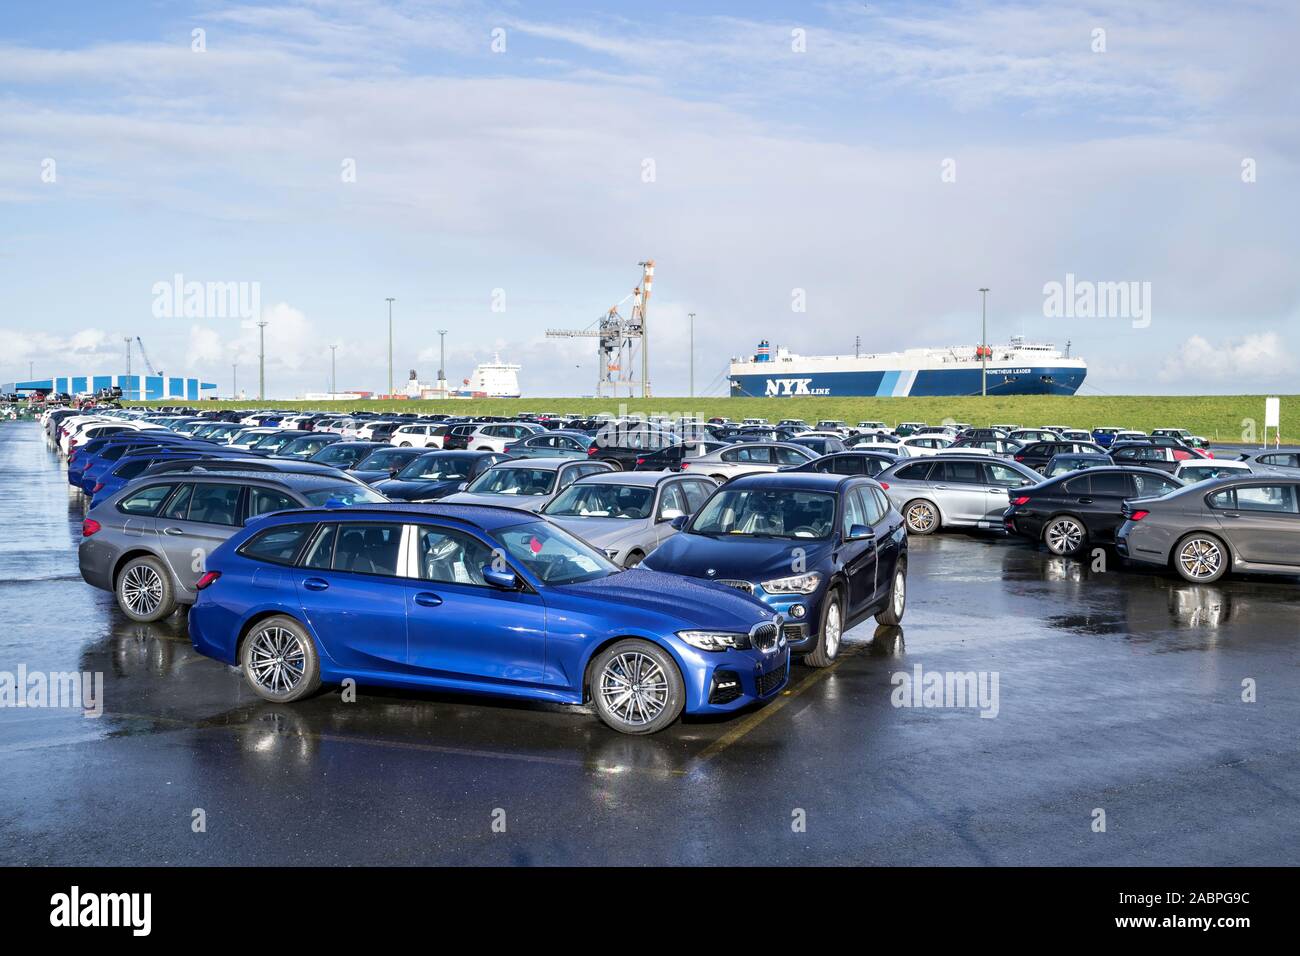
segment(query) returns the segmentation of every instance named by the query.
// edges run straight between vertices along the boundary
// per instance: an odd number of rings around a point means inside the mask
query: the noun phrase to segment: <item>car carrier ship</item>
[[[982,372],[986,366],[988,395],[1073,395],[1081,386],[1088,370],[1084,359],[1070,356],[1068,343],[1064,353],[1050,344],[1028,343],[1019,335],[1003,346],[987,346],[982,356],[980,346],[908,349],[902,352],[852,355],[800,356],[783,347],[773,348],[767,340],[760,342],[755,354],[746,359],[733,359],[730,365],[730,393],[732,397],[841,396],[853,397],[962,396],[982,394]]]

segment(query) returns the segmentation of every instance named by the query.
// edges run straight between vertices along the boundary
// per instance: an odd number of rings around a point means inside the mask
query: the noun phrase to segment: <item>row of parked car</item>
[[[415,448],[337,438],[306,458],[284,456],[284,448],[224,441],[208,425],[271,426],[181,421],[128,409],[84,415],[66,408],[43,417],[51,442],[67,455],[69,483],[89,495],[79,556],[82,577],[114,595],[132,620],[152,622],[188,605],[190,636],[200,651],[241,668],[251,688],[266,699],[289,702],[346,677],[364,683],[471,691],[592,706],[608,725],[626,733],[650,733],[689,713],[724,713],[773,698],[788,679],[791,654],[819,667],[836,659],[844,631],[869,616],[896,625],[906,610],[907,535],[902,516],[870,477],[811,471],[743,474],[724,484],[690,466],[647,471],[643,459],[659,451],[647,430],[605,421],[595,429],[606,438],[639,446],[631,458]],[[325,453],[363,445],[330,463]]]
[[[576,429],[536,421],[459,423],[464,426],[527,425],[498,450],[410,447],[307,429],[179,419],[127,410],[86,415],[63,409],[44,416],[51,441],[68,455],[68,481],[90,495],[79,557],[86,581],[115,593],[123,612],[137,621],[157,620],[188,604],[192,639],[202,652],[241,667],[252,689],[267,699],[291,702],[334,680],[444,688],[591,705],[608,725],[628,733],[654,732],[685,713],[727,712],[771,697],[786,683],[791,654],[816,667],[836,659],[844,631],[868,616],[897,624],[907,608],[907,539],[962,527],[1023,536],[1067,557],[1104,543],[1132,561],[1170,566],[1191,582],[1211,582],[1229,571],[1300,571],[1296,476],[1259,461],[1228,462],[1165,434],[1114,442],[1107,452],[1080,451],[1066,429],[1042,429],[1031,444],[1001,450],[962,443],[1006,441],[1001,429],[916,428],[911,436],[949,442],[925,453],[881,448],[898,434],[835,429],[839,446],[819,455],[791,422],[792,440],[771,439],[763,423],[741,423],[728,442],[682,436],[671,423],[601,420]],[[271,430],[245,446],[204,430],[215,423]],[[1167,458],[1127,460],[1119,453],[1129,446],[1168,451]],[[308,436],[327,440],[307,458],[284,450]],[[564,455],[532,444],[547,437],[574,439]],[[1070,455],[1102,458],[1055,472]]]

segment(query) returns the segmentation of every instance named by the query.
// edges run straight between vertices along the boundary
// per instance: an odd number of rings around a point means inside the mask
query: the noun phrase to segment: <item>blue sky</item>
[[[546,327],[586,327],[633,287],[642,258],[656,258],[651,377],[660,396],[687,392],[687,312],[696,312],[697,386],[720,391],[726,362],[766,337],[806,354],[915,347],[976,341],[980,285],[988,285],[991,339],[1017,334],[1064,344],[1090,360],[1089,393],[1294,391],[1300,290],[1297,256],[1297,11],[1291,3],[859,3],[633,4],[426,2],[54,2],[0,8],[0,381],[57,371],[123,371],[123,335],[142,336],[156,365],[228,385],[234,362],[246,387],[256,372],[256,330],[236,319],[155,317],[152,287],[180,273],[191,281],[259,283],[268,336],[268,393],[282,398],[327,385],[330,344],[338,344],[339,386],[377,388],[387,383],[386,296],[396,297],[398,379],[411,367],[430,380],[437,368],[437,328],[448,328],[448,371],[457,379],[495,352],[522,365],[528,395],[589,393],[596,372],[587,342],[546,340]],[[1085,280],[1150,282],[1152,321],[1045,317],[1043,287],[1071,273]],[[791,312],[794,289],[805,290],[807,312]]]

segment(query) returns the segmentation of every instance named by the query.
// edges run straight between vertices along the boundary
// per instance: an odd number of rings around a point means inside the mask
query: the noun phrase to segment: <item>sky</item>
[[[980,340],[980,287],[987,287],[990,342],[1016,335],[1066,346],[1090,363],[1083,394],[1295,392],[1300,344],[1300,81],[1300,5],[1291,2],[895,3],[630,3],[319,0],[264,2],[48,0],[0,5],[0,381],[74,372],[125,372],[125,337],[141,337],[155,366],[256,394],[257,317],[161,308],[176,282],[255,290],[266,337],[268,398],[327,389],[334,345],[339,388],[387,389],[389,296],[393,298],[395,379],[436,377],[442,328],[453,383],[493,356],[519,363],[526,396],[590,395],[597,375],[593,339],[547,339],[547,328],[586,328],[633,290],[645,258],[658,263],[649,311],[652,390],[661,397],[689,391],[689,313],[695,313],[695,392],[724,394],[728,360],[751,353],[761,337],[806,355],[971,344]],[[1073,283],[1131,283],[1143,314],[1051,314],[1046,288]]]

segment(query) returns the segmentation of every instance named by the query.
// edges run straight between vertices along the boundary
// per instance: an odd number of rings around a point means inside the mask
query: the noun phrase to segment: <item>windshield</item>
[[[397,478],[405,480],[462,480],[468,478],[473,461],[457,457],[451,458],[432,457],[427,459],[421,458],[414,460],[399,472]]]
[[[285,444],[281,450],[282,454],[300,458],[307,458],[326,445],[329,440],[322,438],[311,438],[307,439],[295,439]]]
[[[353,461],[362,450],[355,447],[339,446],[335,444],[328,444],[311,457],[313,461],[328,464],[341,464]]]
[[[296,437],[290,434],[283,435],[279,434],[270,434],[253,444],[252,448],[259,450],[266,450],[275,451]]]
[[[723,490],[708,500],[688,529],[694,533],[709,535],[737,535],[792,538],[827,538],[834,528],[835,496],[827,493],[764,489],[760,490]]]
[[[602,578],[621,570],[597,551],[560,529],[542,522],[530,522],[504,529],[496,536],[510,556],[543,582],[550,585],[572,584]]]
[[[388,501],[386,497],[365,486],[353,484],[328,487],[304,492],[303,495],[312,506],[324,506],[333,499],[345,506],[368,503],[382,503]]]
[[[521,496],[542,496],[550,493],[556,478],[557,472],[553,470],[515,467],[507,468],[492,468],[482,474],[466,488],[467,493]]]
[[[645,519],[650,516],[654,495],[654,488],[632,485],[596,484],[579,484],[569,485],[543,512],[552,516],[606,517],[629,519]]]
[[[386,471],[394,467],[399,467],[409,462],[412,458],[412,450],[406,450],[391,448],[373,452],[357,465],[356,470],[361,471]],[[421,454],[418,449],[415,454]]]

